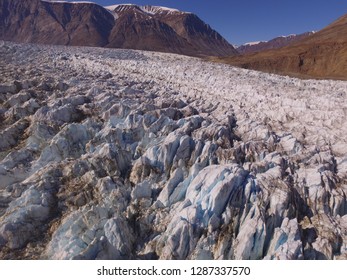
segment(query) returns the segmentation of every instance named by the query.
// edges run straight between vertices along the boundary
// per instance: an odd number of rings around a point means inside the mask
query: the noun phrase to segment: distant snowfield
[[[347,82],[325,80],[303,80],[252,71],[178,55],[128,50],[20,45],[0,42],[0,120],[0,239],[1,257],[69,259],[127,259],[131,258],[150,259],[347,259],[347,136]]]
[[[242,45],[243,46],[252,46],[257,45],[261,43],[265,43],[268,41],[256,41],[254,42],[249,42]]]

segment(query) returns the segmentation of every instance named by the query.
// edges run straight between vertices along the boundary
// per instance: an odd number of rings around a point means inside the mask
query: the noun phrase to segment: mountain
[[[227,54],[234,55],[238,52],[219,34],[206,24],[194,14],[168,8],[151,6],[140,6],[128,4],[129,5],[118,5],[107,7],[115,15],[116,23],[114,28],[111,33],[109,44],[110,47],[125,48],[133,48],[145,50],[151,50],[162,51],[169,50],[170,52],[201,56],[212,55],[216,53],[223,55]]]
[[[283,48],[270,50],[234,57],[220,58],[215,61],[229,63],[238,66],[250,69],[295,76],[306,78],[326,78],[347,80],[347,15],[344,15],[334,22],[318,32],[308,37]]]
[[[35,0],[31,1],[11,0],[0,0],[0,39],[17,42],[51,44],[79,46],[89,46],[115,48],[124,48],[168,52],[197,56],[209,56],[213,55],[222,56],[236,55],[236,50],[223,37],[206,24],[194,14],[167,8],[150,6],[138,6],[129,4],[123,5],[116,5],[105,8],[94,3],[84,2],[60,2]]]
[[[257,42],[247,43],[238,47],[237,50],[240,54],[247,54],[262,51],[271,49],[275,49],[287,46],[293,43],[308,37],[314,34],[316,32],[304,32],[306,33],[298,34],[292,34],[287,36],[283,36],[277,37],[269,41],[265,41]]]
[[[105,9],[98,5],[91,3],[86,3],[76,4],[64,2],[52,2],[35,0],[31,1],[11,0],[0,0],[0,39],[18,42],[67,45],[106,46],[108,43],[108,37],[115,23],[114,17]]]

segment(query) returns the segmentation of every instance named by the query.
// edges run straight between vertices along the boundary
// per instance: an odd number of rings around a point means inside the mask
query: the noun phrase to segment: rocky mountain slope
[[[344,15],[336,21],[320,31],[312,35],[307,38],[286,47],[274,50],[269,50],[242,56],[217,59],[215,60],[225,62],[246,68],[295,76],[307,78],[311,77],[318,78],[347,79],[347,15]]]
[[[249,43],[237,47],[237,51],[241,54],[247,54],[268,50],[281,48],[289,45],[304,39],[314,34],[316,32],[304,32],[306,33],[298,34],[294,34],[286,36],[280,36],[268,41],[263,41],[259,42]]]
[[[0,259],[254,259],[347,259],[347,151],[346,134],[347,82],[302,80],[256,72],[178,55],[138,51],[50,46],[22,45],[0,42],[0,233]]]
[[[146,6],[142,7],[134,5],[116,5],[112,7],[105,8],[96,4],[85,2],[75,3],[34,0],[30,1],[14,0],[0,0],[0,39],[18,42],[82,46],[93,46],[113,48],[124,48],[168,52],[197,56],[206,56],[215,55],[220,56],[233,55],[237,52],[225,39],[195,15],[167,8]]]
[[[116,5],[107,8],[113,12],[116,17],[116,25],[111,34],[111,38],[108,46],[111,47],[133,48],[147,50],[169,51],[175,53],[181,53],[196,56],[201,56],[212,55],[216,53],[223,55],[227,54],[234,55],[238,52],[219,34],[206,24],[194,14],[167,8],[150,6],[122,5]]]

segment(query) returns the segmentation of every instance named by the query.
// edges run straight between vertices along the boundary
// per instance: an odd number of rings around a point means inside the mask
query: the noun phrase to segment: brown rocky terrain
[[[236,50],[220,35],[195,15],[171,9],[151,6],[142,7],[134,5],[118,5],[107,8],[91,3],[83,3],[54,2],[35,0],[31,1],[11,0],[0,0],[0,39],[9,41],[29,43],[51,44],[81,46],[89,46],[134,49],[167,52],[196,56],[227,56],[237,54]]]
[[[29,1],[13,0],[0,0],[0,38],[4,40],[19,42],[30,43],[89,46],[106,46],[108,42],[108,37],[115,22],[113,17],[109,12],[99,5],[88,3],[79,4],[46,2],[38,0]]]
[[[333,23],[320,31],[309,37],[293,44],[289,46],[274,50],[269,50],[257,53],[241,56],[215,59],[218,61],[227,63],[249,69],[253,69],[263,71],[307,78],[326,78],[347,80],[347,15],[344,15]]]
[[[217,52],[220,55],[235,55],[237,52],[223,37],[206,24],[194,14],[161,7],[128,5],[116,5],[112,7],[108,7],[114,14],[117,19],[115,26],[111,33],[109,47],[124,48],[132,48],[144,50],[151,50],[187,54],[187,55],[200,56],[212,55]]]

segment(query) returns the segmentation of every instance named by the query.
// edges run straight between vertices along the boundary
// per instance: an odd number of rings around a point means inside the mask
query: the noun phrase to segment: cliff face
[[[246,68],[269,72],[311,78],[309,77],[320,78],[347,79],[347,14],[322,30],[306,38],[286,47],[274,50],[269,50],[251,54],[236,57],[216,59],[219,61],[230,63],[230,64]]]
[[[238,53],[220,34],[213,30],[210,26],[205,23],[197,16],[191,13],[181,13],[177,14],[167,13],[158,13],[158,19],[164,22],[174,29],[177,34],[186,40],[190,44],[198,49],[206,50],[204,52],[209,55],[213,55],[214,52],[220,53],[220,55],[234,55]]]
[[[105,8],[93,3],[71,3],[38,1],[0,0],[0,39],[18,42],[84,46],[92,46],[116,48],[125,48],[156,51],[169,52],[196,56],[223,55],[233,55],[238,52],[230,44],[195,15],[167,8],[147,6],[143,7],[132,5],[117,5],[110,8]]]
[[[85,46],[107,46],[109,34],[114,24],[114,18],[107,10],[95,4],[86,4],[60,3],[39,1],[1,0],[0,5],[1,9],[0,14],[0,39],[18,42],[68,45]]]

